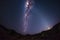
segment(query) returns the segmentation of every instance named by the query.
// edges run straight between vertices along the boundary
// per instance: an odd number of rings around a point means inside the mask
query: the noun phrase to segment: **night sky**
[[[60,22],[60,5],[58,0],[33,0],[34,2],[33,6],[30,12],[29,26],[28,26],[26,34],[33,34],[41,32],[45,30],[48,30],[48,28],[52,28],[56,23]],[[9,29],[12,29],[19,33],[23,33],[23,26],[22,28],[23,24],[23,20],[22,22],[24,13],[25,7],[24,9],[25,1],[26,0],[0,0],[0,24],[4,26]]]

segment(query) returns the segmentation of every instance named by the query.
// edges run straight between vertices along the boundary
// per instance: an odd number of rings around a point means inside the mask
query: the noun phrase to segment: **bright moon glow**
[[[52,28],[49,27],[46,29],[50,30]]]
[[[45,30],[50,30],[51,28],[51,26],[47,26]]]
[[[47,28],[47,30],[50,30],[51,29],[51,25],[48,25]]]

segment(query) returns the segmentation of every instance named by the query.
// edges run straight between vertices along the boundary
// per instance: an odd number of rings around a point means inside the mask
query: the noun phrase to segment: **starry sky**
[[[34,2],[33,6],[30,12],[29,26],[28,26],[26,34],[33,34],[41,32],[45,30],[48,30],[48,28],[52,28],[56,23],[60,22],[60,9],[59,0],[33,0]],[[19,33],[23,33],[23,26],[22,28],[23,23],[22,19],[23,19],[24,12],[25,8],[24,9],[25,1],[26,0],[1,0],[0,3],[0,24],[4,26],[9,29],[12,29]]]

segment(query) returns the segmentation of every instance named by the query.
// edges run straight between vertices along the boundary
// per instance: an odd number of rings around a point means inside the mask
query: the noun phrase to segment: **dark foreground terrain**
[[[51,30],[45,31],[42,32],[34,35],[24,35],[26,36],[16,33],[15,31],[11,30],[9,30],[5,28],[1,25],[0,26],[0,40],[60,40],[60,23],[59,23],[55,25]]]

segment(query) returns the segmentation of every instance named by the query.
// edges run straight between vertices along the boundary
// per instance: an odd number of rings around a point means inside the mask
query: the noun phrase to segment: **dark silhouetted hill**
[[[60,23],[59,23],[54,26],[52,27],[54,28],[49,29],[51,30],[41,32],[41,33],[36,34],[32,35],[26,34],[28,35],[22,35],[18,33],[17,33],[13,30],[6,29],[4,26],[0,25],[0,40],[60,40]]]

